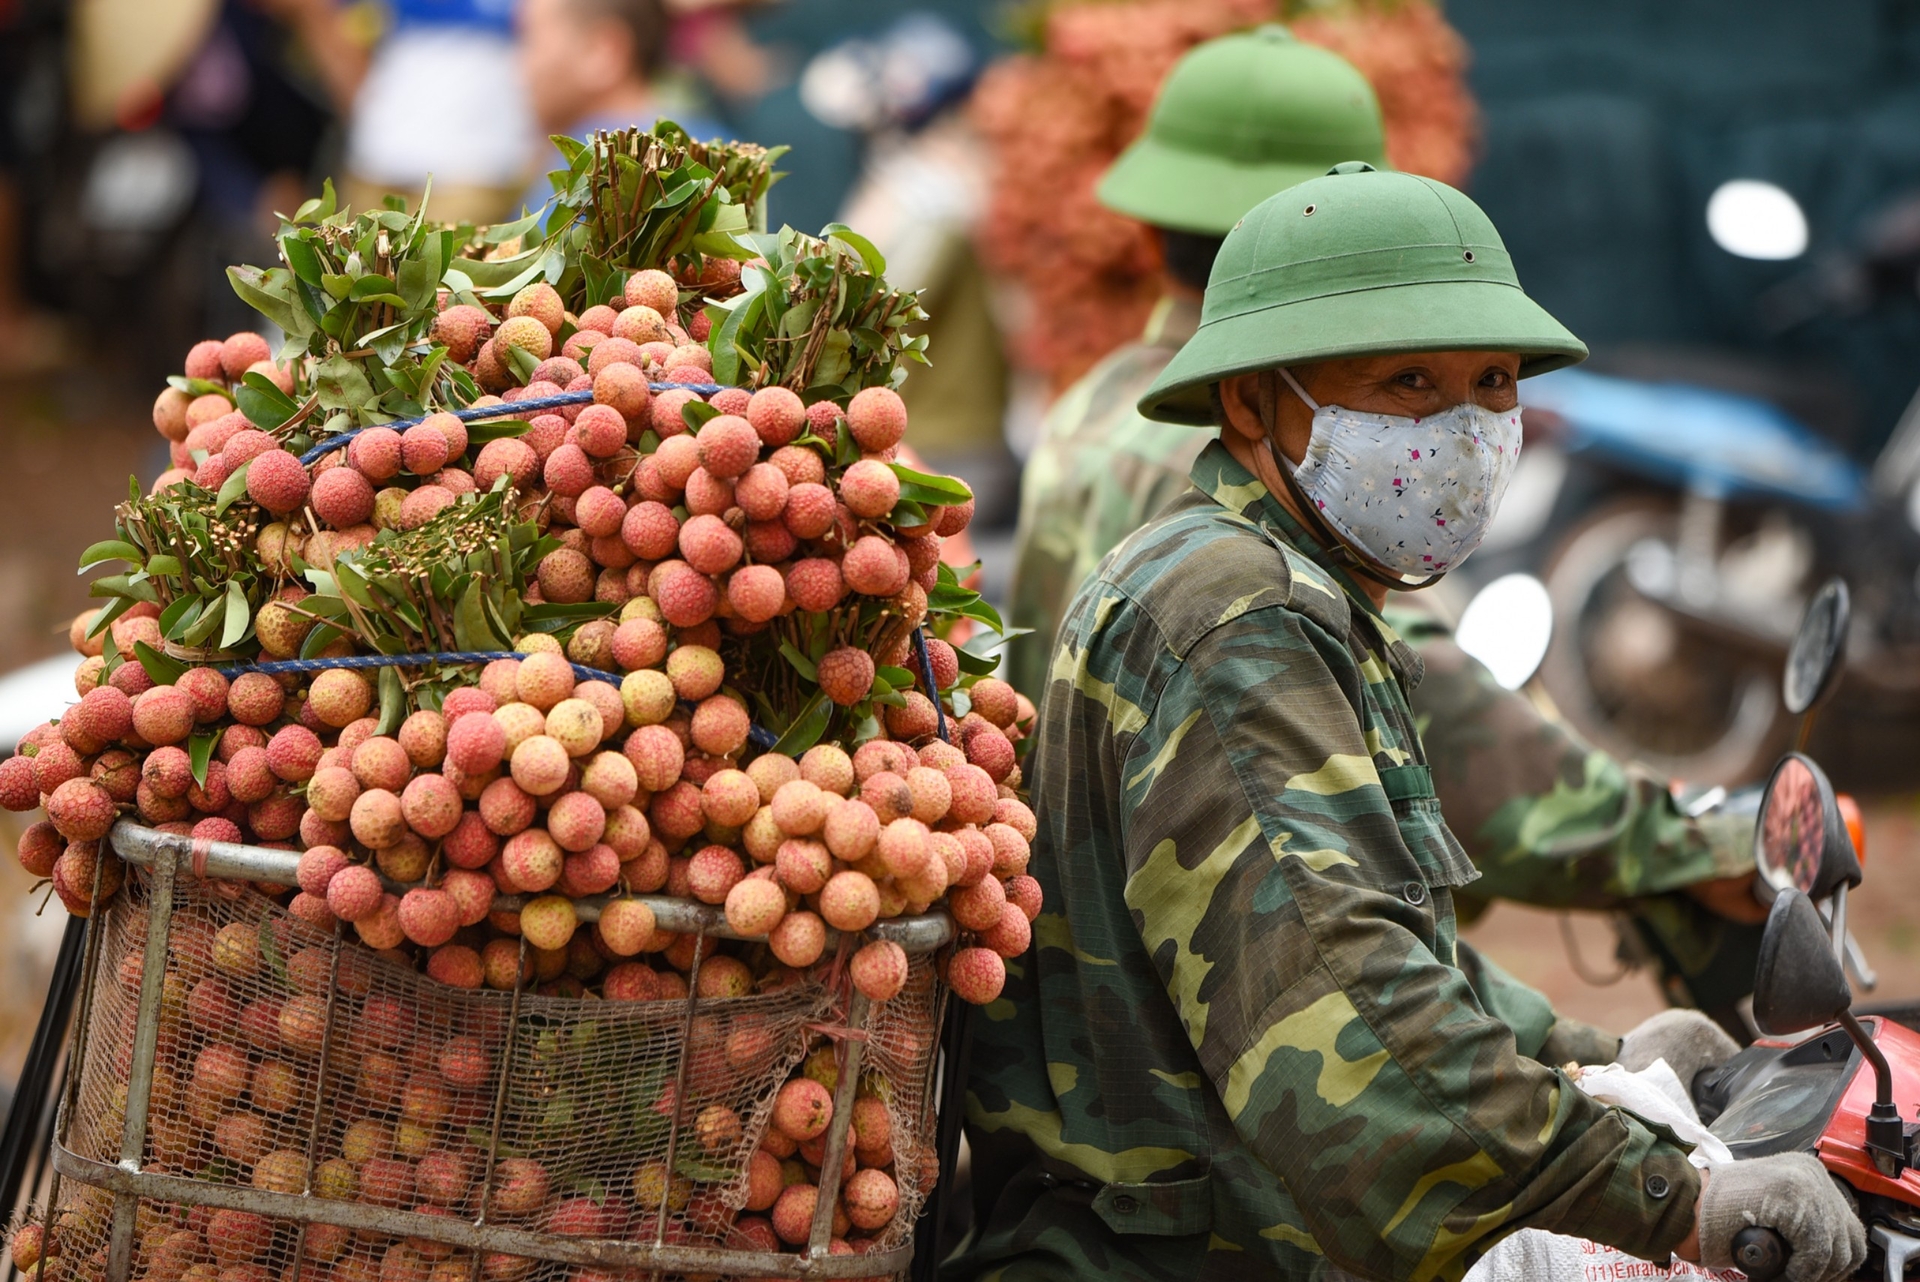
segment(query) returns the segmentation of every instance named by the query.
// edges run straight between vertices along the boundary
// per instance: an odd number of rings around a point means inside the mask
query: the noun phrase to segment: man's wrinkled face
[[[1290,367],[1294,377],[1316,402],[1373,414],[1425,418],[1469,401],[1496,412],[1511,411],[1518,403],[1517,386],[1521,357],[1514,352],[1450,351],[1412,354],[1352,357]],[[1220,392],[1232,431],[1253,441],[1265,433],[1265,414],[1273,415],[1278,446],[1291,462],[1300,462],[1310,437],[1313,411],[1276,376],[1247,374],[1223,381]],[[1272,377],[1270,405],[1263,411],[1260,385],[1263,377]]]
[[[623,25],[595,14],[575,0],[521,0],[516,16],[517,38],[520,70],[532,111],[543,132],[567,132],[586,116],[600,96],[619,86],[629,75],[632,41]]]

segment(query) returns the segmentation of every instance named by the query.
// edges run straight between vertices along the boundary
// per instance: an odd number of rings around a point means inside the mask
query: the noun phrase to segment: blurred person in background
[[[540,133],[585,139],[596,131],[632,127],[649,128],[663,117],[676,120],[692,137],[705,140],[727,134],[716,121],[683,109],[688,104],[668,100],[658,83],[669,47],[673,20],[664,0],[522,0],[517,18],[520,74]],[[557,152],[542,146],[540,173],[519,202],[528,210],[541,209],[552,193],[543,171],[561,164]]]
[[[1102,205],[1151,226],[1163,250],[1162,296],[1141,339],[1111,353],[1054,403],[1024,472],[1007,620],[1036,633],[1009,646],[1007,678],[1020,690],[1045,690],[1056,632],[1074,592],[1112,549],[1190,486],[1189,471],[1209,438],[1186,427],[1148,420],[1135,409],[1139,398],[1196,331],[1204,291],[1221,241],[1247,210],[1272,194],[1354,158],[1387,167],[1380,109],[1365,78],[1345,60],[1271,25],[1199,45],[1177,64],[1163,85],[1144,133],[1107,171],[1097,189]],[[1395,594],[1386,617],[1426,663],[1411,699],[1443,811],[1482,875],[1461,898],[1463,920],[1497,897],[1558,909],[1629,910],[1664,968],[1668,999],[1700,1006],[1744,1034],[1734,1003],[1749,990],[1763,909],[1752,894],[1751,819],[1683,815],[1665,782],[1594,749],[1563,723],[1546,717],[1455,645],[1448,625],[1411,595]]]
[[[876,35],[857,37],[828,48],[810,62],[801,80],[801,99],[813,116],[862,135],[866,161],[838,219],[872,241],[887,259],[887,278],[901,287],[919,290],[930,319],[913,330],[929,337],[933,363],[916,369],[899,390],[909,409],[909,443],[934,470],[963,477],[976,495],[975,535],[1011,525],[1018,491],[1018,464],[1006,446],[1003,429],[1009,379],[1002,335],[993,316],[990,282],[974,247],[973,230],[985,208],[987,161],[963,104],[983,64],[957,25],[935,11],[914,8]]]
[[[336,109],[346,122],[344,200],[355,207],[376,206],[385,194],[399,194],[416,204],[432,182],[432,214],[450,221],[491,222],[505,216],[534,158],[535,124],[515,68],[512,0],[268,0],[299,35]]]

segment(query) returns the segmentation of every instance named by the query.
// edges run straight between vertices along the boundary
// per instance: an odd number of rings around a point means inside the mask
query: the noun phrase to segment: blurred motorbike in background
[[[1596,745],[1677,778],[1708,785],[1748,781],[1763,771],[1780,745],[1785,725],[1776,686],[1793,623],[1817,583],[1838,575],[1852,588],[1853,620],[1847,659],[1851,698],[1888,716],[1920,710],[1920,400],[1917,395],[1878,457],[1864,467],[1813,428],[1768,399],[1688,381],[1620,377],[1581,368],[1530,379],[1525,390],[1528,449],[1476,567],[1480,573],[1525,570],[1542,582],[1556,625],[1539,676],[1560,711]],[[1858,258],[1840,266],[1827,259],[1762,299],[1769,325],[1783,327],[1890,287],[1913,288],[1920,263],[1920,201],[1901,206],[1892,231],[1876,232]],[[1749,182],[1747,222],[1712,228],[1738,251],[1784,257],[1805,247],[1804,221],[1771,246],[1741,245],[1740,231],[1800,216],[1785,191]]]

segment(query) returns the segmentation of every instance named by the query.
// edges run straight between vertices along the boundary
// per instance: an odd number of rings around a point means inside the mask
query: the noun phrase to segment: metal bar
[[[833,1209],[841,1184],[847,1137],[850,1128],[865,1040],[857,1035],[866,1032],[870,1003],[865,995],[855,989],[849,1002],[846,1021],[847,1029],[856,1034],[841,1043],[843,1049],[834,1096],[834,1112],[828,1128],[826,1147],[822,1157],[816,1205],[809,1237],[808,1256],[817,1259],[827,1258],[832,1233]]]
[[[484,1229],[487,1223],[492,1180],[496,1166],[508,1084],[512,1068],[512,1057],[516,1042],[521,1001],[528,977],[528,942],[523,934],[520,938],[515,981],[509,1008],[509,1019],[490,1127],[490,1135],[478,1206],[478,1215],[473,1227]],[[479,1282],[483,1262],[477,1250],[472,1265],[471,1282]]]
[[[240,1185],[217,1185],[183,1177],[131,1172],[116,1165],[83,1158],[60,1145],[52,1154],[56,1171],[87,1184],[152,1200],[248,1211],[272,1218],[328,1223],[390,1236],[417,1237],[462,1248],[577,1264],[690,1273],[736,1274],[798,1278],[884,1277],[899,1272],[910,1260],[910,1247],[864,1256],[834,1256],[818,1260],[802,1254],[746,1251],[717,1247],[673,1246],[554,1235],[503,1225],[480,1226],[450,1217],[260,1190]]]
[[[172,912],[177,859],[170,855],[162,859],[153,871],[134,1037],[120,1155],[120,1166],[137,1174],[144,1153]],[[106,1282],[125,1282],[131,1271],[137,1204],[133,1194],[119,1194],[115,1201],[106,1272]],[[104,864],[109,852],[101,851],[95,863]]]
[[[45,1160],[35,1142],[54,1113],[53,1084],[74,1003],[83,975],[80,966],[85,950],[86,918],[69,917],[52,971],[48,991],[0,1139],[0,1214],[11,1215],[20,1198],[23,1175],[30,1160]]]
[[[303,1193],[310,1196],[326,1097],[325,1086],[339,997],[338,970],[345,925],[336,920],[334,927],[333,946],[330,952],[326,1014],[314,1077],[313,1102],[305,1153],[305,1168],[303,1178]],[[295,1237],[293,1271],[289,1282],[299,1282],[304,1272],[304,1248],[308,1226],[303,1220]]]
[[[632,898],[650,907],[661,930],[737,940],[759,940],[765,937],[741,935],[728,926],[722,909],[686,899],[656,895],[628,896],[602,895],[575,900],[578,920],[597,923],[602,907],[618,898]],[[204,876],[290,885],[296,884],[299,853],[223,842],[204,843]],[[937,911],[873,923],[865,935],[898,943],[911,955],[934,951],[956,938],[955,925],[945,912]],[[114,828],[109,838],[122,857],[135,866],[148,867],[168,851],[181,859],[193,858],[195,842],[188,836],[158,832],[123,819]],[[501,895],[492,901],[496,911],[518,911],[528,897]],[[409,885],[382,878],[388,890],[403,894]],[[829,949],[837,942],[838,932],[828,931]]]
[[[42,1218],[42,1255],[51,1255],[54,1245],[54,1209],[58,1203],[61,1172],[59,1156],[83,1079],[85,1056],[90,1048],[93,1002],[98,980],[98,961],[111,910],[101,908],[98,893],[105,865],[104,858],[96,858],[94,881],[91,890],[85,953],[82,964],[82,984],[75,1031],[70,1041],[64,1088],[55,1121],[54,1172]]]
[[[700,933],[696,938],[688,982],[688,991],[683,1018],[679,1059],[676,1066],[673,1101],[664,1165],[663,1186],[656,1221],[655,1246],[664,1247],[668,1208],[672,1192],[677,1145],[681,1127],[681,1119],[687,1108],[686,1082],[691,1056],[692,1027],[698,1003],[698,979],[705,952],[706,935]]]

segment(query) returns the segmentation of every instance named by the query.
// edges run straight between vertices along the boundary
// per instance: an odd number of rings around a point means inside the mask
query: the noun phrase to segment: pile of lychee
[[[170,387],[154,405],[154,424],[173,444],[173,468],[156,484],[219,488],[245,466],[245,500],[263,510],[252,551],[273,595],[254,614],[260,661],[298,655],[313,623],[299,572],[368,546],[383,530],[410,531],[498,486],[557,543],[528,577],[528,603],[605,603],[607,614],[553,633],[531,632],[432,705],[383,724],[373,673],[348,667],[301,673],[248,671],[248,656],[200,659],[164,684],[136,657],[135,644],[165,655],[160,603],[135,602],[94,635],[95,612],[74,620],[77,704],[27,735],[0,768],[0,806],[47,811],[19,840],[19,859],[77,914],[116,892],[125,876],[106,834],[123,815],[168,832],[300,851],[295,886],[256,886],[315,928],[345,922],[369,949],[447,985],[632,1002],[733,999],[835,977],[879,1003],[899,995],[912,969],[900,944],[862,934],[883,919],[946,907],[963,936],[941,965],[954,994],[980,1004],[996,999],[1041,907],[1040,884],[1025,872],[1036,820],[1018,796],[1018,750],[1034,706],[1001,680],[964,674],[956,649],[930,632],[943,538],[966,528],[973,505],[903,507],[895,457],[907,425],[903,402],[885,386],[810,405],[785,386],[718,390],[698,414],[689,387],[711,379],[707,319],[667,273],[634,273],[618,303],[569,314],[547,284],[522,289],[502,315],[445,298],[431,333],[498,403],[590,389],[593,401],[532,416],[524,433],[475,444],[454,414],[364,431],[308,469],[288,447],[296,426],[262,431],[221,391],[252,371],[303,402],[314,377],[305,362],[274,364],[257,334],[198,344],[187,357],[188,393]],[[792,756],[751,747],[754,710],[795,615],[834,638],[805,676],[839,709],[832,737]],[[785,1087],[747,1182],[773,1238],[793,1245],[815,1132],[793,1117],[804,1074]],[[896,1198],[879,1139],[855,1142],[837,1213],[860,1232],[889,1221]],[[665,893],[721,908],[734,941],[664,931],[641,896]],[[879,667],[916,672],[915,686],[869,704]],[[306,1036],[295,996],[260,1036]],[[336,638],[323,658],[355,649]]]

